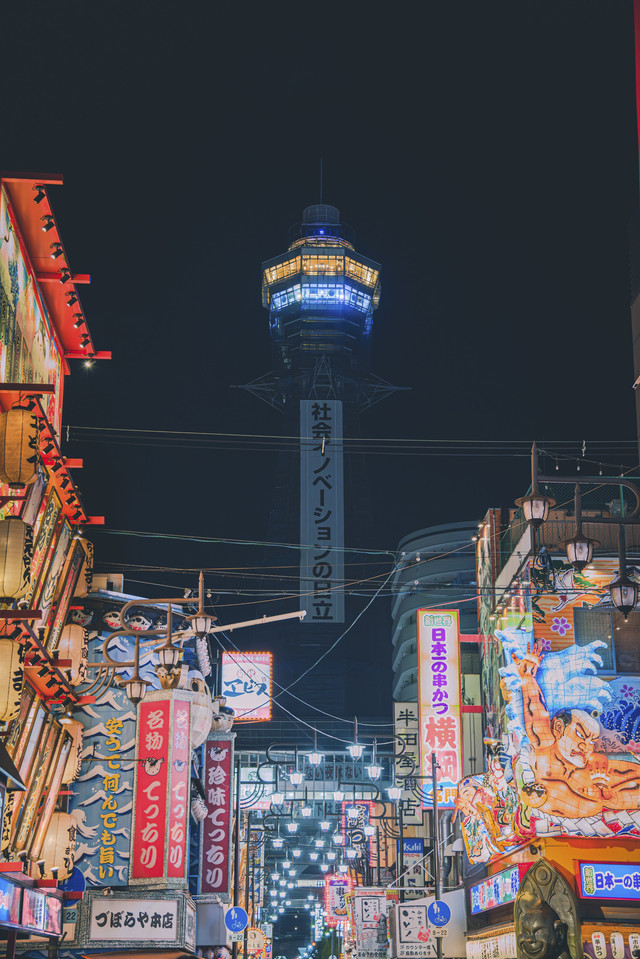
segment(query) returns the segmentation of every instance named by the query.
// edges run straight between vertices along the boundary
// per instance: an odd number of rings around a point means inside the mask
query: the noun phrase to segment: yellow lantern
[[[24,671],[23,667],[25,647],[10,639],[0,639],[0,721],[11,722],[18,716],[22,694],[24,679]]]
[[[22,408],[14,408],[0,415],[0,481],[14,488],[20,488],[32,483],[36,480],[39,449],[39,419],[31,412]]]
[[[68,878],[74,868],[75,860],[76,837],[77,823],[72,815],[62,812],[54,812],[42,847],[41,856],[45,863],[45,871],[44,878],[53,878],[51,871],[52,867],[58,867],[58,880],[62,881]]]
[[[88,657],[88,634],[82,626],[75,624],[69,624],[63,629],[57,649],[59,659],[66,660],[71,660],[71,666],[63,670],[71,684],[75,686],[86,680]]]
[[[6,601],[23,597],[27,593],[30,583],[32,547],[33,543],[33,534],[32,527],[17,517],[10,517],[0,521],[0,598]]]
[[[73,739],[73,743],[65,767],[62,777],[62,783],[68,784],[77,779],[81,769],[81,761],[83,745],[83,734],[84,728],[82,723],[77,720],[70,720],[65,723],[65,729]]]

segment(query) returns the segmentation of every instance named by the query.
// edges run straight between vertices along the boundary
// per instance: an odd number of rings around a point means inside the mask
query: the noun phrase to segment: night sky
[[[510,504],[528,488],[527,446],[535,438],[569,455],[562,468],[572,476],[583,441],[622,440],[629,454],[635,437],[626,225],[638,202],[632,2],[592,2],[365,4],[324,5],[116,2],[21,2],[3,10],[2,70],[4,91],[0,165],[8,170],[61,172],[66,184],[49,192],[73,270],[92,273],[92,285],[79,291],[97,349],[113,350],[113,359],[86,370],[76,362],[66,384],[63,451],[86,462],[79,481],[89,513],[107,516],[107,530],[95,533],[97,569],[141,563],[176,568],[259,566],[263,548],[114,535],[115,530],[264,541],[276,458],[245,439],[233,450],[197,439],[168,439],[164,431],[278,435],[280,416],[235,386],[271,370],[266,312],[260,306],[260,262],[285,250],[288,229],[319,196],[320,156],[324,165],[324,196],[356,230],[356,248],[383,266],[383,297],[374,325],[373,371],[409,391],[399,392],[362,418],[365,437],[513,442],[501,457],[460,455],[461,441],[443,456],[389,455],[383,443],[369,459],[375,514],[374,542],[389,551],[405,533],[436,523],[481,517],[489,506]],[[159,430],[153,445],[112,443],[79,427]],[[135,572],[128,580],[129,591],[158,595],[157,583],[188,586],[192,577]],[[631,465],[633,456],[614,453],[613,461]]]

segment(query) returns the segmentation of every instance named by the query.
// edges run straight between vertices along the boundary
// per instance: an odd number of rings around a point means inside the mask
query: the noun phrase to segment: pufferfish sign
[[[462,816],[462,829],[471,862],[485,862],[501,856],[538,835],[564,835],[606,839],[617,835],[640,839],[640,730],[627,728],[623,717],[629,712],[621,701],[640,694],[628,681],[607,682],[596,675],[603,662],[598,650],[606,645],[599,641],[550,652],[544,640],[536,640],[532,631],[509,629],[495,633],[501,644],[505,664],[500,670],[503,691],[507,696],[508,742],[487,739],[488,769],[484,775],[468,777],[458,784],[456,805]]]

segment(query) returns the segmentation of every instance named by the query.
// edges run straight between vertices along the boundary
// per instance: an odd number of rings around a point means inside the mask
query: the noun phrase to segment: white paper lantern
[[[86,680],[88,656],[88,633],[82,626],[75,624],[69,624],[63,628],[57,650],[59,659],[66,660],[71,660],[71,666],[62,669],[70,683],[75,686]]]
[[[72,735],[73,743],[65,767],[62,778],[62,783],[68,784],[75,780],[79,775],[81,768],[81,759],[83,744],[83,734],[84,728],[82,723],[77,720],[73,720],[65,724],[65,731]]]
[[[18,408],[0,414],[0,481],[14,488],[21,488],[34,482],[36,478],[39,453],[39,419],[29,410]]]
[[[0,521],[0,597],[8,601],[21,598],[27,593],[30,583],[31,562],[33,538],[32,527],[16,517],[11,517]]]
[[[192,691],[196,694],[191,704],[191,729],[190,740],[191,748],[195,749],[204,743],[212,727],[213,709],[211,695],[201,674],[194,672],[190,677]]]
[[[45,863],[45,878],[52,878],[51,867],[58,867],[58,880],[62,881],[68,878],[74,868],[75,860],[76,836],[77,823],[74,817],[67,813],[61,812],[54,812],[43,844],[41,856]]]
[[[12,639],[0,639],[0,721],[11,722],[16,718],[19,712],[24,680],[24,653],[25,647],[20,645]]]

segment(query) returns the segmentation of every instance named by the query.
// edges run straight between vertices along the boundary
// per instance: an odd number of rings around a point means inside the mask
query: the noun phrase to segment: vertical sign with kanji
[[[170,703],[168,699],[152,702],[150,694],[139,706],[137,757],[131,872],[132,880],[150,880],[161,879],[164,874],[164,856],[166,835],[168,770],[170,759]]]
[[[228,893],[230,886],[230,857],[233,789],[233,750],[234,734],[210,734],[204,745],[204,757],[203,780],[206,793],[207,815],[202,824],[201,837],[200,873],[201,877],[200,893]]]
[[[436,755],[437,764],[438,802],[444,808],[453,808],[458,783],[462,776],[462,760],[459,631],[458,610],[431,610],[421,609],[417,611],[418,629],[418,650],[420,751],[423,806],[430,806],[433,800],[431,783],[432,753]]]
[[[321,624],[344,623],[344,595],[343,591],[344,569],[343,551],[344,545],[344,504],[342,402],[335,400],[305,400],[300,402],[300,591],[309,611],[307,622]]]
[[[185,879],[187,875],[187,856],[186,849],[190,768],[190,702],[173,700],[173,719],[171,731],[172,739],[172,758],[170,776],[168,847],[168,858],[167,875],[172,878]]]
[[[394,730],[396,738],[405,745],[401,753],[396,752],[395,765],[395,773],[396,783],[403,789],[400,800],[404,825],[418,825],[422,823],[422,805],[420,783],[419,722],[417,702],[395,702],[394,707]]]

